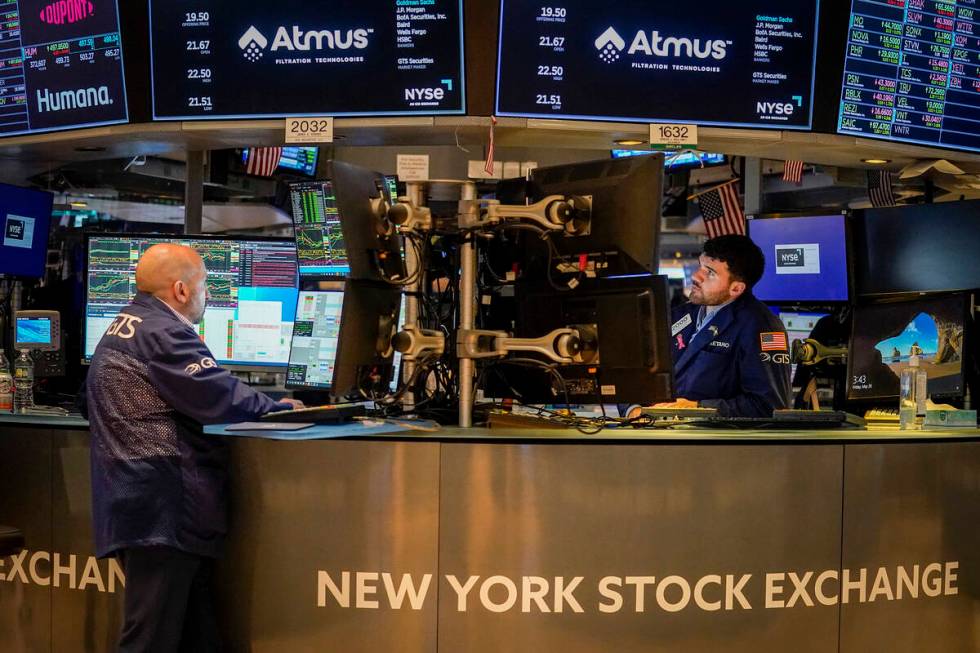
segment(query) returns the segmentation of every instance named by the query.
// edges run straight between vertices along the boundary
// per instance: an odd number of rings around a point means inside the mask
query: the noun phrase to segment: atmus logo
[[[344,30],[317,30],[305,31],[294,25],[289,29],[281,25],[277,30],[270,46],[268,40],[255,26],[251,26],[239,39],[238,44],[246,59],[252,62],[258,61],[267,47],[274,52],[281,49],[293,51],[365,49],[369,44],[369,35],[374,33],[373,29],[361,28]]]
[[[687,37],[663,36],[656,30],[648,31],[638,30],[627,50],[627,54],[632,55],[639,53],[654,57],[663,57],[709,59],[721,60],[727,58],[727,48],[732,42],[718,39],[714,40],[692,39]],[[609,27],[596,40],[594,44],[599,53],[600,59],[606,63],[613,63],[619,59],[622,51],[626,48],[626,42],[613,27]]]
[[[595,42],[595,47],[599,52],[599,56],[602,61],[608,64],[617,61],[620,57],[620,53],[626,46],[625,40],[619,35],[613,27],[610,27],[598,37]]]

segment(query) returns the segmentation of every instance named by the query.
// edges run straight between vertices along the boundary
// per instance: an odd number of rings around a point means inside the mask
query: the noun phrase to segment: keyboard
[[[641,415],[657,419],[705,419],[717,417],[717,409],[713,408],[668,408],[644,407],[640,409]]]
[[[269,422],[284,422],[343,423],[366,414],[366,407],[362,404],[334,404],[301,408],[290,410],[274,411],[262,415],[258,420]]]

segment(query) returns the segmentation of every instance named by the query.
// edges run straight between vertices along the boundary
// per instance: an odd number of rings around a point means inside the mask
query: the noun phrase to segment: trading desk
[[[323,439],[287,441],[234,435],[231,531],[217,580],[218,602],[229,651],[459,652],[806,651],[977,651],[980,640],[980,431],[920,432],[808,431],[607,431],[592,437],[572,431],[502,431],[442,429],[395,424],[368,435],[323,433]],[[29,543],[26,552],[0,561],[0,651],[111,651],[120,623],[124,578],[117,564],[92,558],[88,432],[83,420],[0,417],[0,522],[21,527]]]

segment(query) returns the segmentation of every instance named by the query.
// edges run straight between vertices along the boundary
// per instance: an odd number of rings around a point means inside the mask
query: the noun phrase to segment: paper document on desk
[[[308,428],[314,426],[314,423],[304,423],[296,422],[292,423],[280,422],[243,422],[241,423],[231,424],[226,427],[226,431],[296,431]]]

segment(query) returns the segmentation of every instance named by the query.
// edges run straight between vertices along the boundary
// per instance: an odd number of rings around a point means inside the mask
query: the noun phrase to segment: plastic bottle
[[[29,350],[22,350],[14,365],[14,413],[23,412],[33,407],[34,361],[30,354]]]
[[[900,399],[899,414],[900,430],[914,430],[921,429],[923,425],[926,411],[927,387],[927,373],[920,368],[920,360],[918,354],[911,354],[909,361],[909,366],[902,370],[900,381]]]
[[[4,353],[0,349],[0,413],[8,413],[12,411],[13,407],[13,377],[11,376],[9,364]]]

